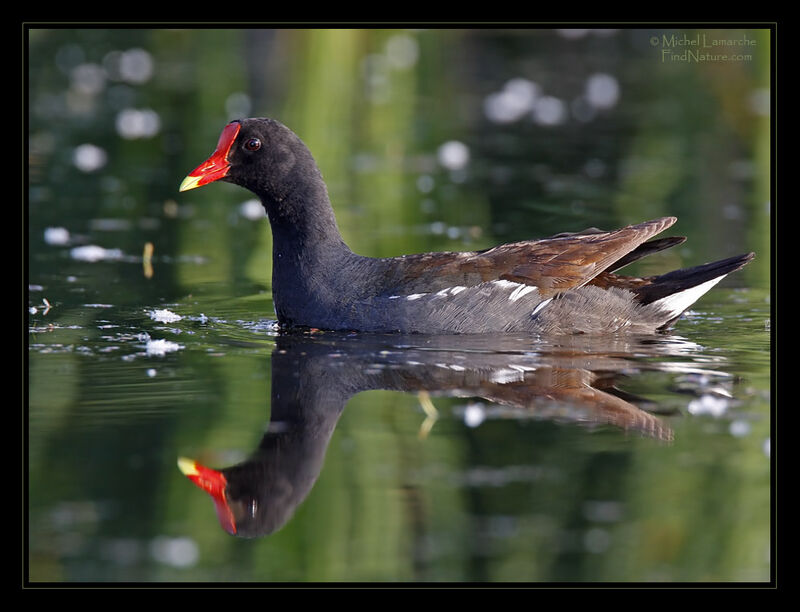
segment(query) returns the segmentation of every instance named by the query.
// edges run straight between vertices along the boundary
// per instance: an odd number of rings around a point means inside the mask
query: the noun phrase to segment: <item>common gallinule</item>
[[[676,217],[666,217],[606,232],[594,230],[506,244],[482,251],[426,253],[387,258],[369,258],[352,253],[341,237],[323,178],[308,148],[293,131],[271,118],[253,118],[230,122],[223,130],[213,155],[184,179],[179,190],[186,191],[222,179],[250,190],[261,199],[271,223],[273,238],[273,299],[280,326],[375,332],[443,333],[532,332],[546,334],[634,332],[651,332],[667,328],[700,297],[727,274],[743,266],[755,256],[751,253],[643,279],[617,275],[614,271],[646,255],[682,242],[684,238],[650,239],[675,223]]]

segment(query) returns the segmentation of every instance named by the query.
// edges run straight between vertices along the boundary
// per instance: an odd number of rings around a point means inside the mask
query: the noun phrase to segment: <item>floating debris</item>
[[[54,245],[67,245],[70,239],[70,233],[66,228],[60,227],[49,227],[44,230],[44,239],[47,244]]]
[[[84,245],[71,249],[70,255],[73,259],[90,262],[120,260],[123,256],[121,249],[108,249],[95,245]]]
[[[148,355],[157,356],[162,356],[170,352],[174,352],[182,349],[183,346],[174,342],[162,339],[151,340],[149,337],[146,342],[146,351]]]
[[[162,323],[173,323],[182,320],[183,316],[180,315],[173,312],[168,309],[156,309],[147,312],[152,319]]]
[[[144,245],[143,256],[143,271],[145,278],[152,278],[154,272],[152,264],[152,257],[154,249],[154,246],[152,242],[148,242]]]
[[[52,306],[46,298],[42,298],[42,305],[39,307],[34,306],[30,306],[28,310],[31,315],[39,313],[39,308],[44,308],[40,314],[45,315],[51,310]]]

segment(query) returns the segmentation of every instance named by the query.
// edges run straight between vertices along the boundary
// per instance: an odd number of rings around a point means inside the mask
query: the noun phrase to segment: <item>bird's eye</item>
[[[261,141],[257,138],[251,138],[245,141],[244,146],[248,151],[257,151],[261,146]]]

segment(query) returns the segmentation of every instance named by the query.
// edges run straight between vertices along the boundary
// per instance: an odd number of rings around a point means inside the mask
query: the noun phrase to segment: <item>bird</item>
[[[444,334],[527,332],[541,335],[636,333],[655,333],[668,330],[697,299],[730,273],[743,267],[756,255],[751,252],[664,274],[639,278],[616,273],[620,268],[651,254],[682,243],[685,237],[654,238],[678,220],[671,215],[604,232],[595,228],[577,232],[566,232],[545,238],[508,243],[478,251],[417,253],[387,257],[370,257],[354,253],[342,238],[323,176],[309,148],[292,130],[273,118],[234,119],[223,128],[213,154],[185,177],[179,188],[180,193],[221,180],[247,189],[261,200],[269,219],[273,241],[272,295],[280,330],[305,329],[383,333]]]

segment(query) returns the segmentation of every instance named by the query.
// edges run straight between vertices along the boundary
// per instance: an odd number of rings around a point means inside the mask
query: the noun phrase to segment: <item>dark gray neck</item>
[[[305,189],[302,193],[297,191],[278,201],[262,198],[270,220],[273,238],[273,264],[272,291],[275,308],[280,323],[316,327],[324,326],[323,316],[328,314],[332,316],[345,306],[343,302],[345,296],[353,297],[363,292],[369,281],[368,271],[373,260],[354,254],[344,242],[339,231],[324,185],[317,189]]]
[[[279,201],[263,200],[271,224],[274,242],[273,247],[274,254],[284,256],[293,255],[306,259],[322,258],[350,251],[341,236],[333,211],[325,191],[315,197],[304,194],[294,193]]]

